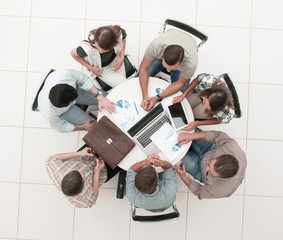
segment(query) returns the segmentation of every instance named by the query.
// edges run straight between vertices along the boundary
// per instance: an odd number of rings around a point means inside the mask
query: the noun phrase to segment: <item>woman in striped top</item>
[[[126,75],[124,63],[126,40],[127,33],[124,29],[117,25],[114,26],[110,25],[108,26],[104,26],[90,31],[88,36],[88,40],[82,41],[81,45],[70,52],[73,58],[87,68],[89,72],[89,76],[94,80],[94,85],[99,88],[103,88],[96,79],[98,76],[101,80],[112,88],[118,85],[122,82],[126,80]]]

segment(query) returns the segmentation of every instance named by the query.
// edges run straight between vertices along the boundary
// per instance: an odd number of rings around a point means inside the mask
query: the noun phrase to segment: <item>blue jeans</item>
[[[162,59],[155,59],[153,63],[148,69],[148,73],[150,77],[154,77],[155,76],[164,68],[162,64]],[[178,80],[180,72],[179,70],[174,70],[170,72],[171,82],[176,82]],[[137,73],[136,77],[140,76],[139,75],[139,73]]]
[[[162,59],[155,59],[153,63],[148,69],[148,73],[150,77],[154,77],[155,76],[164,68],[162,64]],[[170,71],[171,83],[175,82],[179,79],[180,71],[178,70],[172,70],[174,71]],[[189,80],[186,84],[180,91],[183,92],[186,90],[190,83],[190,78]],[[139,71],[136,75],[137,78],[139,75]],[[164,79],[163,79],[163,80],[167,81]]]
[[[217,148],[217,146],[213,143],[202,140],[193,140],[190,148],[182,160],[182,162],[181,166],[185,165],[186,169],[187,173],[188,173],[196,179],[202,182],[201,173],[201,162],[205,154],[213,149]],[[196,127],[195,132],[198,132],[203,131]]]
[[[154,77],[156,75],[164,68],[162,64],[162,59],[155,59],[152,65],[149,67],[148,72],[148,73],[150,77]],[[174,70],[170,72],[171,81],[172,83],[177,81],[179,77],[180,71],[178,70]]]
[[[74,125],[80,125],[93,118],[76,105],[72,105],[67,111],[60,115],[60,119],[61,118]],[[78,88],[77,91],[78,96],[76,100],[76,104],[89,105],[89,109],[92,110],[97,110],[98,108],[98,103],[97,99],[91,92]],[[101,90],[104,96],[108,95],[105,91]]]

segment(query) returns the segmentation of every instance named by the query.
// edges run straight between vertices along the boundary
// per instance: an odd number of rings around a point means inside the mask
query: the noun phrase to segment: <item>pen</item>
[[[137,114],[139,115],[139,114],[135,101],[134,104]]]

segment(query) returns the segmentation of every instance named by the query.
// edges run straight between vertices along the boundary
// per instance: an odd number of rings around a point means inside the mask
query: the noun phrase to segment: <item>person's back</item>
[[[244,179],[245,172],[247,164],[245,154],[235,140],[229,137],[226,133],[218,131],[211,131],[203,132],[199,130],[193,133],[183,133],[179,135],[179,140],[182,145],[190,141],[192,141],[191,147],[183,159],[178,163],[175,166],[177,172],[185,183],[193,193],[199,197],[199,199],[208,198],[217,198],[228,197],[235,192]],[[186,172],[193,176],[197,181],[192,180],[186,176]],[[182,168],[179,167],[182,163]],[[203,184],[198,183],[203,181]]]
[[[129,201],[137,207],[143,208],[152,211],[163,211],[172,206],[175,200],[176,195],[177,191],[177,183],[174,169],[170,163],[166,161],[160,160],[158,154],[150,154],[147,159],[142,161],[135,164],[129,169],[127,173],[126,184],[126,194]],[[159,177],[157,173],[153,166],[150,165],[160,166],[164,168],[164,172],[159,175]]]
[[[151,110],[157,102],[161,102],[163,98],[165,98],[177,92],[189,84],[191,78],[196,70],[198,61],[198,51],[197,44],[193,37],[179,30],[171,29],[161,34],[151,42],[147,48],[139,69],[139,81],[142,93],[142,98],[141,107],[147,111]],[[153,77],[157,75],[164,67],[170,74],[171,84],[161,93],[149,98],[148,93],[148,86],[149,76]]]
[[[115,103],[110,101],[103,96],[108,94],[107,93],[98,89],[93,85],[92,80],[79,71],[71,69],[64,69],[60,70],[57,70],[48,75],[44,85],[38,96],[38,106],[39,110],[50,124],[52,128],[60,132],[69,132],[83,130],[89,131],[93,127],[94,119],[88,114],[81,109],[78,105],[86,105],[93,109],[100,109],[105,108],[110,112],[115,112]]]
[[[180,65],[178,69],[180,70],[184,78],[190,78],[194,73],[196,69],[198,62],[198,51],[197,44],[193,37],[179,30],[171,29],[160,35],[152,41],[146,50],[145,55],[148,59],[154,59],[152,58],[163,59],[163,52],[166,47],[170,45],[177,45],[181,46],[184,50],[184,58]]]

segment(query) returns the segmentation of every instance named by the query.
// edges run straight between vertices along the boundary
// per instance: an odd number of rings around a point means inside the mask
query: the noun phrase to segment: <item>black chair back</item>
[[[51,73],[55,71],[54,69],[51,69],[46,76],[43,81],[39,89],[38,90],[35,98],[32,105],[32,110],[34,111],[38,111],[38,98],[39,94],[41,91],[44,85],[47,78]]]
[[[128,58],[129,57],[125,56],[124,61],[125,68],[126,74],[126,78],[130,77],[132,75],[136,72],[137,72],[137,70],[133,64],[132,66],[132,64]],[[98,77],[96,77],[96,79],[99,84],[104,91],[108,91],[112,89],[112,87],[107,84],[102,80]]]
[[[226,84],[230,91],[233,99],[235,115],[236,118],[240,118],[242,116],[239,100],[238,95],[236,91],[235,87],[231,79],[227,73],[223,73],[225,74],[222,74],[223,79],[225,80]]]
[[[133,221],[146,222],[158,222],[168,220],[178,219],[180,215],[178,210],[175,204],[173,204],[173,212],[165,213],[166,214],[150,215],[137,215],[136,212],[136,207],[132,205],[132,217]]]
[[[187,24],[174,20],[170,19],[168,19],[164,22],[163,29],[163,33],[165,30],[167,25],[170,25],[180,29],[189,33],[200,39],[201,41],[198,46],[198,48],[206,42],[208,38],[208,36],[191,26]]]

